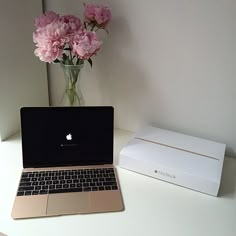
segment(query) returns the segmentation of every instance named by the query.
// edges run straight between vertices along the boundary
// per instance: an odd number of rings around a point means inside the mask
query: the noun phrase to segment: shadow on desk
[[[227,157],[224,161],[223,171],[221,180],[221,184],[218,197],[233,197],[236,193],[236,159],[234,158]]]
[[[0,236],[8,236],[4,234],[0,232]]]

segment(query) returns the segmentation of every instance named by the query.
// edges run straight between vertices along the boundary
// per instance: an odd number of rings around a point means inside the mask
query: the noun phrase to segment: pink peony
[[[81,59],[83,60],[87,60],[94,55],[96,55],[97,51],[99,50],[102,43],[97,37],[95,32],[85,31],[84,31],[75,35],[73,40],[72,47],[72,52]]]
[[[105,28],[109,23],[111,19],[111,12],[109,8],[108,7],[94,4],[85,4],[84,2],[85,11],[84,9],[84,14],[85,22],[89,24],[94,24],[98,27],[101,28]]]
[[[52,11],[48,11],[50,12],[47,12],[44,14],[36,18],[35,19],[35,24],[36,28],[40,28],[44,27],[54,21],[58,19],[59,17],[59,15]]]
[[[47,45],[45,45],[36,49],[35,50],[35,55],[38,56],[41,61],[48,62],[50,63],[57,59],[61,58],[62,56],[63,50],[58,47],[54,46],[54,47],[49,44]]]
[[[68,26],[68,33],[70,34],[80,30],[84,28],[82,24],[80,19],[78,17],[71,15],[67,15],[60,17],[59,21],[66,23]]]
[[[62,22],[58,21],[55,21],[45,26],[47,27],[37,29],[35,34],[34,32],[33,35],[33,40],[36,45],[36,47],[38,47],[35,51],[35,55],[39,57],[42,61],[48,62],[52,62],[56,59],[57,59],[61,58],[65,44],[69,42],[69,38],[67,33],[68,31],[68,25]]]

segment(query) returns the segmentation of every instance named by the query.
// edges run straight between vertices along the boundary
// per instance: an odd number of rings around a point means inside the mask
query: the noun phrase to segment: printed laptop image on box
[[[21,218],[25,218],[51,216],[69,214],[104,212],[120,211],[124,209],[122,198],[116,171],[113,165],[113,145],[114,111],[113,107],[105,106],[101,107],[27,107],[21,108],[22,151],[23,155],[23,169],[12,211],[12,218],[16,219]]]

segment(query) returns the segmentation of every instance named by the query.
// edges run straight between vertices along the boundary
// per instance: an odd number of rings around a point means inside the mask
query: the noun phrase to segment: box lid
[[[157,128],[150,126],[148,126],[136,133],[135,138],[141,140],[154,143],[171,148],[198,155],[204,156],[207,158],[214,159],[223,162],[224,158],[226,145],[224,144],[195,137],[170,131]]]

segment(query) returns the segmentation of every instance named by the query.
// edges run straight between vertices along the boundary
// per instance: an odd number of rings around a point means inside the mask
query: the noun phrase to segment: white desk
[[[18,134],[7,141],[0,144],[0,232],[12,236],[45,236],[49,235],[64,236],[106,236],[110,235],[115,236],[150,236],[154,235],[175,236],[236,236],[236,159],[230,158],[225,159],[222,181],[220,192],[220,197],[213,197],[167,183],[122,169],[117,166],[125,207],[125,211],[116,213],[109,213],[65,216],[35,219],[21,220],[15,220],[11,219],[10,215],[22,167],[21,146],[20,136]],[[123,145],[132,137],[132,133],[119,130],[115,130],[115,164],[117,164],[118,157],[118,153]]]

